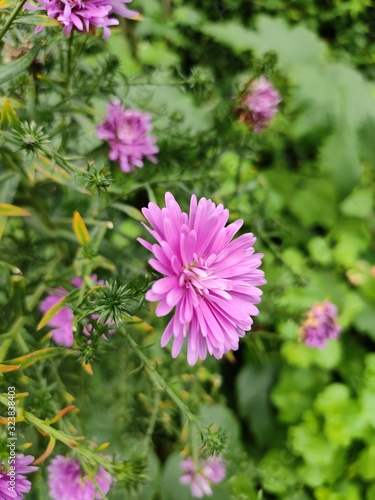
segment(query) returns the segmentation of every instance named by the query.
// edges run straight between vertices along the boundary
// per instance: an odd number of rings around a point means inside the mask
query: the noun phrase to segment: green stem
[[[26,2],[26,0],[21,0],[21,1],[15,8],[7,20],[0,32],[0,40],[2,40],[2,39],[6,33],[10,28],[14,20],[15,19]]]
[[[28,411],[24,410],[22,415],[23,415],[25,421],[44,433],[48,434],[69,447],[86,459],[88,463],[95,463],[95,465],[101,465],[111,474],[113,474],[113,466],[111,460],[107,458],[97,454],[92,450],[84,446],[77,442],[74,436],[68,435],[64,432],[54,428]]]
[[[153,408],[150,419],[148,427],[143,441],[145,454],[147,452],[148,446],[151,440],[154,429],[156,424],[157,418],[159,411],[159,405],[161,397],[160,391],[157,391],[155,396],[155,400],[153,402]]]
[[[196,426],[197,429],[205,436],[209,435],[208,429],[198,421],[197,417],[191,411],[187,406],[173,390],[170,386],[158,372],[147,356],[145,355],[140,347],[128,333],[125,336],[126,339],[143,363],[148,369],[151,375],[151,377],[168,395],[174,402],[184,415],[189,422]]]

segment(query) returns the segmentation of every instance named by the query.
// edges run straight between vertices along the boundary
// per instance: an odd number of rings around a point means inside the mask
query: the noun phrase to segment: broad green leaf
[[[8,217],[11,216],[19,216],[23,217],[26,216],[30,216],[31,214],[30,212],[24,209],[10,204],[4,203],[0,203],[0,216],[4,216]]]
[[[9,81],[25,71],[31,64],[34,60],[40,49],[40,44],[36,43],[32,49],[25,55],[19,59],[2,67],[0,74],[0,85],[4,83],[8,83]]]
[[[347,127],[344,125],[338,125],[330,136],[326,140],[320,150],[320,165],[323,170],[329,171],[331,175],[340,196],[345,197],[359,181],[362,172],[359,151],[358,142],[355,131],[352,127]]]
[[[236,379],[236,388],[237,400],[241,416],[245,418],[256,440],[263,445],[272,443],[272,429],[274,425],[273,414],[268,395],[275,377],[275,365],[271,362],[258,366],[246,365],[239,373]]]
[[[369,216],[372,212],[374,201],[374,190],[371,186],[367,188],[357,188],[342,202],[341,207],[341,212],[345,214],[345,215],[363,218]]]
[[[237,22],[231,21],[221,23],[206,23],[201,26],[200,31],[205,34],[211,37],[216,41],[224,45],[229,46],[234,51],[239,53],[241,52],[250,50],[258,41],[257,35],[249,29]]]
[[[227,439],[227,445],[232,451],[236,448],[241,447],[240,434],[240,427],[235,415],[230,409],[222,405],[201,405],[199,412],[199,416],[201,417],[201,424],[207,425],[216,424],[226,431]]]
[[[375,445],[373,445],[363,451],[360,456],[357,463],[358,471],[361,476],[367,481],[371,481],[375,480]]]
[[[83,247],[90,244],[90,237],[86,226],[81,216],[78,211],[75,211],[73,215],[73,220],[72,224],[73,226],[73,230],[80,245]]]

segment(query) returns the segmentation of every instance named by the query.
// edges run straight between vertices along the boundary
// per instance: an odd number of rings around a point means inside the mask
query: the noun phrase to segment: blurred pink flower
[[[206,495],[209,496],[213,494],[210,485],[219,483],[223,481],[226,474],[224,462],[221,457],[210,456],[206,459],[200,459],[198,466],[194,461],[192,457],[189,457],[180,464],[183,471],[183,474],[179,481],[185,485],[190,485],[192,497],[201,498]]]
[[[74,342],[73,325],[74,316],[73,311],[67,306],[65,306],[46,324],[52,328],[52,340],[57,344],[66,347],[73,347]],[[59,287],[48,293],[46,298],[41,303],[39,307],[41,312],[45,314],[47,311],[69,293],[65,288]],[[80,288],[82,285],[82,278],[75,278],[70,281],[75,287]],[[89,323],[83,331],[85,335],[89,336],[93,325]],[[92,274],[91,279],[100,285],[104,285],[104,281],[102,280],[97,281],[97,276]],[[92,315],[92,319],[97,319],[98,315]],[[114,333],[114,330],[109,330],[108,333]],[[103,338],[106,339],[106,338],[103,334]]]
[[[10,458],[8,460],[14,460],[14,463],[8,463],[9,467],[13,467],[14,469],[5,470],[4,463],[0,462],[0,500],[20,500],[24,498],[24,493],[28,493],[31,489],[31,482],[24,475],[37,471],[39,467],[29,465],[36,459],[30,455],[16,454],[14,459]]]
[[[73,29],[87,33],[94,31],[95,28],[103,28],[103,38],[110,37],[110,32],[109,26],[119,25],[118,19],[109,16],[113,14],[117,14],[126,18],[136,18],[140,13],[128,9],[125,4],[129,3],[133,0],[37,0],[42,6],[36,7],[30,4],[26,4],[25,7],[31,10],[46,10],[47,16],[58,21],[64,26],[63,31],[64,35],[69,35]],[[38,26],[36,30],[37,33],[43,30],[44,26]]]
[[[237,108],[236,110],[239,117],[239,121],[248,124],[255,132],[259,132],[269,125],[271,120],[277,111],[277,106],[281,101],[279,93],[265,77],[261,75],[261,77],[251,82],[241,99],[241,107]]]
[[[108,141],[110,147],[109,158],[113,161],[118,161],[122,171],[127,172],[143,167],[143,157],[147,158],[151,162],[156,163],[157,161],[154,155],[159,151],[158,147],[155,145],[156,139],[148,134],[152,129],[150,114],[143,114],[137,110],[124,108],[117,98],[112,103],[107,106],[108,113],[103,124],[97,127],[97,134],[100,139]]]
[[[175,308],[175,312],[164,332],[161,341],[163,347],[174,337],[172,356],[176,358],[187,338],[187,356],[189,364],[194,365],[198,358],[205,359],[208,352],[219,360],[230,349],[237,350],[239,346],[239,338],[244,336],[251,328],[253,321],[251,317],[260,313],[255,305],[259,303],[262,292],[256,287],[266,283],[263,272],[257,268],[261,265],[262,254],[254,254],[253,244],[256,240],[252,233],[244,234],[232,241],[233,237],[242,226],[243,220],[238,220],[226,226],[230,212],[221,204],[217,206],[210,200],[202,198],[197,202],[196,196],[192,195],[190,205],[190,214],[183,212],[171,193],[165,193],[166,208],[161,209],[153,202],[141,211],[153,229],[144,226],[158,243],[152,244],[140,238],[137,240],[156,257],[149,260],[149,264],[157,271],[167,276],[156,281],[146,295],[148,301],[160,301],[156,309],[157,316],[165,316]]]
[[[335,305],[325,300],[324,302],[315,304],[307,313],[307,318],[303,323],[301,329],[301,336],[307,346],[315,348],[322,349],[326,347],[326,343],[328,339],[337,339],[341,330],[337,323],[337,309]]]
[[[87,475],[83,475],[80,464],[78,460],[58,455],[52,460],[50,465],[47,467],[49,491],[50,497],[54,500],[88,500],[101,499],[102,495],[96,486],[96,483],[104,495],[107,494],[113,482],[113,478],[110,475],[103,467],[99,466],[97,473],[92,478]]]

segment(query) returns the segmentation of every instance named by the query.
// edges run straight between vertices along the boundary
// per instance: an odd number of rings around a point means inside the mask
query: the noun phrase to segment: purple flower
[[[208,496],[212,494],[212,490],[210,486],[211,482],[215,484],[222,482],[226,475],[224,462],[221,457],[210,456],[208,459],[200,459],[198,464],[195,463],[192,457],[188,457],[185,461],[181,462],[181,467],[184,473],[180,479],[180,483],[187,485],[190,484],[192,497],[201,498],[206,495]]]
[[[337,339],[341,329],[337,323],[337,309],[335,305],[325,300],[324,302],[315,304],[307,313],[307,317],[301,328],[301,336],[307,346],[310,347],[321,349],[325,348],[328,339]]]
[[[243,220],[238,220],[226,226],[230,212],[221,204],[217,206],[210,200],[202,198],[197,202],[196,196],[192,194],[189,215],[183,212],[171,193],[165,193],[166,208],[160,209],[155,203],[149,203],[148,208],[141,210],[153,229],[146,228],[158,243],[152,244],[142,239],[137,240],[156,256],[148,261],[151,266],[166,277],[156,281],[146,295],[148,301],[160,301],[156,309],[157,316],[168,315],[175,307],[175,312],[163,334],[161,341],[163,347],[174,337],[172,356],[177,357],[187,337],[187,357],[190,365],[194,365],[198,358],[206,359],[207,351],[218,359],[231,349],[238,350],[239,338],[244,336],[251,328],[253,321],[251,317],[260,313],[255,305],[259,303],[262,292],[257,286],[265,284],[264,273],[257,268],[261,265],[262,254],[254,254],[253,244],[256,240],[252,233],[244,234],[232,241],[233,237],[242,226]]]
[[[99,466],[98,470],[94,477],[89,477],[87,474],[83,475],[80,464],[78,460],[58,455],[53,459],[51,463],[47,468],[49,474],[48,479],[49,491],[50,497],[54,500],[93,500],[102,498],[101,491],[105,496],[110,489],[113,479],[110,475],[103,467]]]
[[[115,13],[123,17],[130,18],[136,18],[140,13],[128,9],[125,5],[133,0],[37,0],[43,6],[37,7],[26,3],[26,8],[33,10],[46,10],[48,17],[55,19],[61,23],[64,27],[63,31],[64,35],[69,35],[73,29],[87,33],[94,31],[95,28],[103,28],[103,38],[110,37],[110,31],[109,26],[119,25],[118,19],[109,16]],[[43,30],[44,26],[38,26],[35,31],[39,32]]]
[[[66,347],[72,347],[74,343],[73,326],[74,315],[72,310],[67,306],[65,306],[59,310],[47,324],[47,325],[53,328],[52,333],[52,340],[57,344]],[[42,313],[45,313],[58,302],[69,293],[65,288],[59,287],[47,294],[47,296],[41,303],[39,307]],[[82,278],[75,278],[70,281],[75,287],[80,288],[82,285]],[[85,335],[89,336],[93,326],[89,323],[83,331]],[[92,281],[97,281],[97,276],[95,275],[91,276]],[[105,282],[99,279],[98,284],[102,286]],[[92,315],[92,319],[97,319],[99,315]],[[108,333],[114,333],[114,330],[109,330]],[[103,335],[105,339],[107,338]]]
[[[148,135],[152,128],[150,114],[143,114],[137,110],[130,109],[126,110],[116,98],[112,103],[107,106],[108,113],[103,124],[97,127],[97,134],[100,139],[108,141],[110,148],[109,158],[113,161],[118,161],[122,171],[127,172],[143,167],[143,157],[154,163],[158,162],[154,156],[159,150],[155,144],[156,139]]]
[[[242,97],[240,101],[241,105],[236,111],[239,117],[239,121],[248,124],[255,132],[259,132],[269,125],[269,123],[277,111],[277,106],[281,101],[279,93],[265,77],[261,75],[261,77],[251,82],[251,83]]]
[[[14,458],[9,457],[9,469],[5,471],[4,463],[0,463],[0,500],[20,500],[24,498],[24,493],[28,493],[31,488],[31,482],[24,476],[39,469],[38,467],[29,465],[36,459],[30,455],[16,454]]]

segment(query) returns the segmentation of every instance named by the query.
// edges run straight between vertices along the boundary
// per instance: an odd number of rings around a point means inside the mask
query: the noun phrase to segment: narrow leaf
[[[29,15],[20,17],[15,20],[15,24],[21,24],[35,26],[54,27],[61,26],[61,23],[55,19],[49,18],[48,16],[40,14],[33,14]]]
[[[60,357],[66,355],[72,355],[73,351],[72,349],[57,347],[51,347],[38,350],[14,359],[8,361],[9,364],[14,365],[18,365],[23,369],[24,369],[40,361],[51,358],[56,357]]]
[[[77,289],[65,296],[48,310],[44,315],[40,321],[37,326],[37,330],[39,330],[48,324],[56,314],[72,300],[76,298],[81,290]]]
[[[75,234],[78,241],[81,246],[89,245],[90,243],[90,237],[86,226],[81,216],[78,211],[75,211],[73,217],[73,229]]]
[[[9,99],[5,97],[1,112],[0,130],[5,130],[9,127],[13,128],[18,129],[20,125],[20,121]]]
[[[8,365],[0,364],[0,373],[5,373],[18,370],[19,369],[21,365]]]
[[[129,216],[130,217],[135,220],[138,221],[144,222],[145,220],[140,210],[130,205],[122,203],[115,203],[114,202],[113,207]]]
[[[14,216],[29,216],[32,214],[26,210],[16,206],[10,204],[4,203],[0,203],[0,216],[7,216],[5,217]]]
[[[0,85],[4,83],[9,83],[9,81],[25,71],[31,64],[34,60],[40,49],[40,44],[35,44],[33,48],[25,55],[14,62],[9,64],[2,68],[0,75]]]

